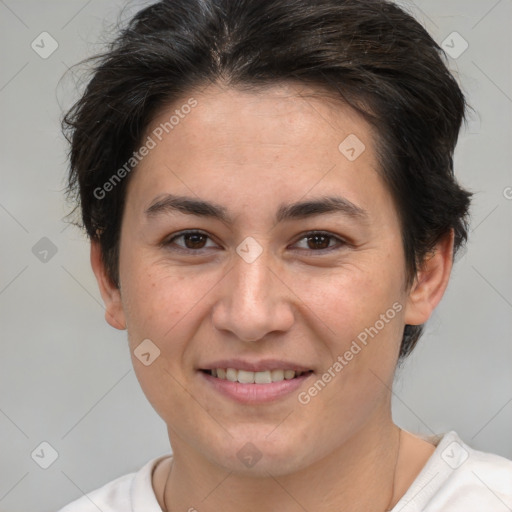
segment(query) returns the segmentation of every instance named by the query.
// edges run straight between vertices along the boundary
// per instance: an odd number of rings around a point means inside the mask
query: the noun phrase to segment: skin
[[[302,510],[383,510],[399,500],[433,452],[435,446],[405,431],[400,438],[391,417],[391,390],[404,324],[424,324],[443,296],[451,271],[453,234],[449,232],[421,268],[412,286],[407,289],[400,226],[394,203],[379,173],[372,128],[357,112],[314,89],[291,83],[246,93],[217,83],[191,95],[199,103],[142,161],[130,177],[120,239],[120,290],[107,277],[97,242],[91,244],[91,261],[106,307],[106,320],[114,327],[127,330],[134,368],[145,395],[167,425],[174,458],[164,459],[153,474],[153,487],[162,509],[211,511]],[[315,371],[298,391],[306,391],[350,346],[359,333],[376,322],[396,302],[403,308],[306,406],[298,402],[296,392],[268,404],[238,404],[208,387],[197,369],[215,360],[236,357],[253,361],[264,358],[286,359]],[[274,224],[273,217],[279,205],[329,195],[340,195],[366,211],[365,220],[337,212]],[[165,193],[191,196],[223,205],[233,217],[232,226],[215,219],[170,212],[149,219],[144,210]],[[349,161],[337,148],[349,134],[356,134],[367,148],[355,161]],[[147,367],[133,355],[138,345],[148,337],[160,349],[160,356]],[[235,250],[248,235],[257,240],[263,252],[253,263],[246,263]],[[262,458],[252,467],[245,467],[236,455],[248,441],[256,446]],[[197,229],[207,234],[199,248],[182,237],[165,246],[174,234],[186,229]],[[339,249],[329,251],[304,237],[306,232],[322,230],[334,235],[327,243]],[[189,98],[160,112],[148,128],[147,135]],[[337,246],[337,237],[348,242]]]

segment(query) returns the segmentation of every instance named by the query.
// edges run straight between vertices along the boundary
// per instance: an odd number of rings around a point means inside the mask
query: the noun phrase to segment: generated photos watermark
[[[334,362],[313,385],[309,387],[307,391],[303,391],[298,394],[298,400],[302,405],[306,405],[336,377],[363,348],[367,346],[369,338],[373,339],[397,314],[402,311],[403,307],[401,303],[395,302],[385,313],[381,314],[378,320],[371,326],[366,328],[357,335],[356,339],[353,340],[350,346],[343,354],[338,356]]]
[[[168,120],[159,124],[147,137],[145,142],[141,145],[137,151],[133,152],[131,157],[100,187],[94,189],[93,194],[96,199],[101,200],[119,184],[150,152],[153,149],[163,140],[164,136],[176,128],[179,124],[191,111],[198,103],[196,99],[192,97],[179,108],[175,110]]]

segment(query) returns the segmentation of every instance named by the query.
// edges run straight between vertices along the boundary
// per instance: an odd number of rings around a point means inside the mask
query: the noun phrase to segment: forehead
[[[325,91],[295,84],[282,84],[249,91],[214,85],[193,92],[160,111],[149,125],[144,138],[151,137],[156,145],[140,163],[131,179],[130,188],[137,191],[131,202],[139,202],[138,209],[145,209],[156,195],[167,192],[210,199],[222,204],[261,208],[260,199],[280,196],[278,203],[296,201],[311,194],[329,196],[335,187],[350,201],[364,208],[374,200],[361,194],[364,189],[376,196],[374,188],[383,188],[378,169],[372,128],[360,114]]]
[[[334,93],[323,88],[315,88],[297,83],[289,82],[248,89],[234,88],[217,83],[196,91],[176,102],[168,110],[162,110],[157,118],[153,120],[149,128],[157,127],[169,119],[169,111],[179,110],[193,97],[198,104],[183,120],[182,130],[177,130],[178,125],[172,130],[179,132],[193,143],[196,138],[201,139],[201,144],[225,146],[243,143],[250,144],[286,145],[290,147],[305,143],[311,146],[332,143],[337,148],[340,137],[356,131],[365,139],[371,135],[372,128],[354,109],[342,101]]]

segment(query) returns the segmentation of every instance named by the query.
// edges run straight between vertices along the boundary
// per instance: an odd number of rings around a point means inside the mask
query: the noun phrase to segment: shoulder
[[[438,446],[440,459],[450,468],[447,482],[452,482],[462,489],[467,490],[469,494],[478,495],[482,494],[486,496],[493,492],[512,498],[512,461],[496,454],[484,452],[474,449],[467,444],[454,432],[450,432],[443,439],[443,447]]]
[[[130,490],[133,479],[136,473],[130,473],[116,479],[86,494],[62,508],[57,512],[98,512],[98,509],[104,512],[115,512],[124,509],[130,510]]]
[[[98,512],[99,509],[103,512],[124,512],[127,510],[137,510],[136,504],[144,506],[147,512],[160,511],[154,492],[152,486],[152,474],[154,469],[158,463],[165,456],[152,459],[145,464],[140,470],[121,476],[90,492],[61,508],[58,512]],[[154,508],[155,503],[159,508]]]
[[[403,507],[403,512],[421,510],[425,512],[435,512],[439,511],[454,512],[509,511],[512,506],[512,461],[498,455],[477,450],[462,441],[456,432],[452,431],[437,438],[436,449],[411,487],[400,501]]]

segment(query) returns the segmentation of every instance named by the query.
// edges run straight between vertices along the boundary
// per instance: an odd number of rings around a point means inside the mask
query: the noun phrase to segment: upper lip
[[[204,370],[209,370],[221,368],[225,369],[230,368],[241,370],[256,372],[275,370],[281,369],[284,370],[293,370],[297,372],[306,372],[311,370],[311,368],[290,361],[273,359],[268,359],[256,361],[250,361],[239,359],[226,359],[224,360],[220,360],[200,366],[199,369]]]

